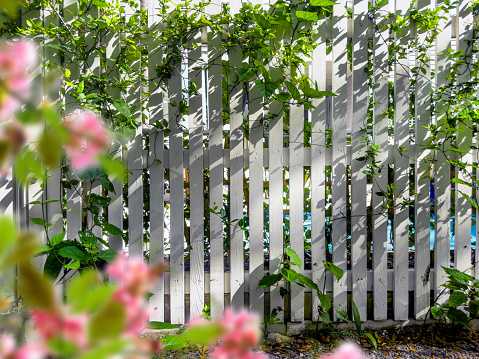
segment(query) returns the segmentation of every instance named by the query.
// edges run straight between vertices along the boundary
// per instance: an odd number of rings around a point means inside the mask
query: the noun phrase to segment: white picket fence
[[[289,215],[291,248],[300,254],[304,252],[304,168],[310,169],[311,179],[306,183],[311,199],[311,269],[302,269],[303,273],[331,293],[335,307],[347,309],[350,295],[364,320],[423,318],[430,304],[431,291],[437,294],[446,276],[441,266],[450,266],[450,223],[451,187],[450,166],[442,155],[419,150],[427,141],[428,132],[422,127],[433,121],[428,114],[430,88],[436,83],[443,83],[450,68],[448,58],[439,56],[451,48],[454,38],[457,49],[462,49],[472,37],[473,14],[468,1],[459,0],[458,15],[442,21],[431,67],[416,83],[416,113],[409,114],[410,59],[401,60],[389,72],[387,39],[390,35],[380,27],[375,28],[368,17],[368,0],[338,0],[331,19],[320,21],[318,28],[319,45],[314,51],[309,71],[321,90],[330,90],[339,96],[313,100],[316,109],[306,115],[302,106],[290,106],[289,146],[285,145],[282,114],[271,120],[267,129],[260,123],[264,114],[260,101],[253,101],[248,108],[250,132],[248,142],[243,134],[243,89],[238,86],[231,94],[229,127],[223,127],[221,97],[221,66],[213,66],[199,77],[195,68],[202,58],[217,58],[215,44],[222,40],[214,38],[200,46],[202,39],[200,32],[192,41],[187,67],[188,79],[194,82],[202,95],[189,99],[189,149],[183,148],[183,131],[171,121],[169,136],[139,130],[127,150],[119,153],[131,172],[128,178],[128,217],[129,253],[136,256],[148,250],[150,263],[162,261],[168,253],[170,269],[163,281],[155,284],[150,302],[153,320],[180,324],[202,313],[206,300],[210,301],[212,317],[218,317],[226,306],[246,306],[258,313],[290,305],[290,322],[318,321],[318,298],[299,286],[293,285],[288,303],[282,298],[278,286],[267,290],[256,288],[264,274],[278,272],[283,257],[285,212]],[[376,193],[388,186],[387,168],[393,166],[398,205],[408,195],[411,169],[418,175],[427,167],[421,159],[436,155],[434,175],[434,216],[435,220],[434,263],[430,259],[430,179],[415,176],[414,266],[409,266],[409,208],[396,207],[392,229],[382,208],[382,198]],[[21,226],[35,229],[28,217],[41,217],[39,205],[27,203],[40,199],[63,199],[60,170],[51,173],[44,194],[36,182],[22,192],[9,178],[2,180],[1,204],[5,213],[15,214]],[[244,218],[244,193],[249,194],[249,269],[245,271],[244,234],[237,221],[230,225],[230,270],[225,270],[223,239],[224,225],[219,216],[210,215],[210,251],[207,259],[204,253],[204,190],[207,185],[210,207],[223,208],[225,190],[229,197],[229,215],[232,220]],[[81,227],[82,205],[78,187],[66,190],[66,221],[61,217],[63,203],[48,203],[47,212],[51,234],[67,230],[67,238],[74,239]],[[462,196],[456,195],[454,267],[465,271],[471,264],[471,232],[472,208]],[[149,123],[171,117],[176,110],[172,103],[181,99],[182,71],[178,68],[164,93],[150,80]],[[370,139],[381,148],[378,160],[384,171],[371,185],[367,183],[365,163],[354,159],[363,155],[367,146],[362,137],[368,121],[374,123]],[[330,199],[332,203],[332,261],[346,272],[338,282],[324,268],[322,262],[326,257],[326,207]],[[108,221],[123,229],[123,193],[120,183],[115,183],[116,194],[109,193]],[[143,219],[144,169],[148,169],[150,198],[150,244],[143,243]],[[388,105],[388,79],[395,85],[395,104],[394,141],[388,134],[390,120],[383,114]],[[152,77],[163,55],[160,43],[149,39],[149,72]],[[189,271],[185,270],[185,193],[190,200],[189,231],[190,248]],[[375,83],[373,119],[368,119],[369,88],[365,68],[372,65]],[[391,0],[382,9],[405,17],[409,10],[409,1]],[[108,33],[104,41],[107,59],[116,57],[120,50],[119,38]],[[372,259],[367,259],[368,225],[367,206],[372,203],[372,213],[383,213],[372,217]],[[36,17],[45,23],[59,20],[47,10],[25,14],[21,21]],[[269,240],[264,251],[264,203],[269,203]],[[415,29],[411,28],[394,39],[404,46],[417,35]],[[149,27],[158,22],[154,2],[141,3],[149,12]],[[138,104],[141,97],[137,88],[130,87],[125,98],[129,104]],[[388,236],[394,235],[393,268],[388,268]],[[239,48],[229,54],[230,66],[241,66],[241,52]],[[311,147],[303,146],[305,121],[311,124]],[[88,70],[98,74],[102,71],[99,59],[92,56]],[[288,206],[284,205],[283,174],[285,170],[289,184]],[[120,236],[110,236],[109,241],[113,250],[123,250]],[[77,0],[64,0],[64,7],[78,13]],[[348,246],[348,202],[351,207],[351,247]],[[79,76],[80,69],[68,61],[72,80]],[[219,0],[213,0],[207,11],[213,13],[221,9]],[[347,56],[348,41],[352,41],[353,60],[351,69]],[[419,0],[419,12],[434,5],[428,0]],[[240,0],[230,1],[231,13],[239,12]],[[472,195],[472,188],[456,184],[456,190]],[[332,129],[332,145],[327,148],[325,132]],[[46,60],[55,58],[53,49],[44,49]],[[326,39],[332,40],[332,53],[326,54]],[[273,102],[268,111],[277,114],[279,104]],[[91,191],[101,193],[102,187],[97,180]],[[466,136],[460,142],[465,149],[472,140]],[[204,183],[204,169],[209,169],[209,183]],[[72,110],[67,88],[66,111]],[[165,190],[169,196],[169,210],[165,209]],[[228,132],[229,147],[225,148],[224,130]],[[470,164],[477,159],[470,154],[464,157]],[[149,150],[144,150],[145,136],[149,136]],[[372,57],[368,52],[368,40],[373,42]],[[435,81],[425,80],[434,69]],[[265,255],[269,258],[269,269],[264,269]],[[39,77],[43,71],[40,65],[34,72]],[[185,191],[185,170],[190,183]],[[352,8],[353,16],[348,18],[347,7]],[[140,121],[139,110],[131,115]],[[209,260],[209,271],[205,271],[205,259]],[[410,142],[410,134],[415,133],[415,143]],[[326,167],[331,165],[331,175],[326,175]],[[64,21],[72,21],[66,11]],[[99,16],[94,7],[91,16]],[[399,146],[410,152],[399,152]],[[436,0],[437,7],[445,1]],[[325,194],[331,189],[331,199]]]

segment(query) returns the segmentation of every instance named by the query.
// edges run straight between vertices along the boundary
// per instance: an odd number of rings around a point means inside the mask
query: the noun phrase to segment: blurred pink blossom
[[[22,346],[17,348],[13,336],[8,335],[0,337],[0,359],[41,359],[47,357],[47,351],[40,345],[26,344]]]
[[[18,40],[9,45],[4,43],[0,45],[0,119],[5,120],[10,119],[16,110],[20,107],[21,103],[29,98],[30,94],[31,80],[28,73],[28,69],[37,63],[37,59],[36,48],[32,41],[26,40]]]
[[[224,334],[220,337],[221,345],[212,352],[212,358],[217,359],[261,359],[266,358],[265,354],[252,352],[252,347],[258,344],[260,337],[258,321],[257,317],[249,314],[244,310],[237,314],[230,309],[227,309],[218,323],[224,330]]]
[[[47,341],[52,338],[58,337],[62,339],[75,344],[80,349],[86,348],[87,343],[86,327],[87,325],[87,317],[86,313],[79,315],[73,315],[69,313],[47,312],[39,310],[32,310],[32,317],[37,331],[42,338]]]
[[[77,171],[98,163],[97,156],[105,151],[110,142],[110,138],[107,133],[105,128],[102,123],[101,119],[93,113],[85,111],[78,111],[65,118],[64,125],[70,137],[65,144],[67,154],[71,157],[72,165]]]
[[[358,347],[354,344],[349,342],[347,342],[338,347],[333,353],[323,356],[320,357],[323,359],[363,359],[365,358]]]
[[[136,337],[140,331],[145,328],[149,316],[145,297],[150,285],[162,275],[164,270],[164,264],[162,263],[150,268],[147,263],[140,258],[127,258],[121,253],[114,262],[108,266],[107,272],[112,279],[119,280],[121,284],[112,297],[124,305],[127,315],[127,323],[125,331],[126,336]]]

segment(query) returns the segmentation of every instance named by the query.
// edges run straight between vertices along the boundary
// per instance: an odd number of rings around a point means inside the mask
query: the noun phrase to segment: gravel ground
[[[271,335],[264,339],[262,343],[257,349],[265,352],[268,358],[318,358],[323,354],[331,352],[335,347],[345,340],[354,341],[361,345],[367,358],[403,358],[408,359],[431,358],[443,358],[460,359],[479,358],[479,332],[468,329],[436,324],[437,325],[419,325],[380,330],[370,333],[375,336],[378,344],[377,352],[368,340],[362,340],[361,343],[353,337],[346,335],[321,335],[322,342],[307,334],[291,337],[284,337],[280,335]],[[184,348],[184,349],[161,354],[158,358],[199,358],[204,359],[209,358],[210,348]]]

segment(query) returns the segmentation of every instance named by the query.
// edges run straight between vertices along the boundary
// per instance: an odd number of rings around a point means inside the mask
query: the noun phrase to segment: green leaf
[[[467,302],[468,300],[468,296],[462,292],[455,291],[449,296],[448,303],[450,306],[455,307],[459,306]]]
[[[114,293],[117,288],[115,285],[100,285],[102,284],[92,287],[87,291],[82,294],[81,300],[75,302],[74,311],[77,313],[88,311],[90,312],[95,310],[99,308],[106,303],[111,299]]]
[[[352,301],[352,310],[353,318],[355,323],[356,329],[360,336],[361,334],[362,336],[362,331],[360,314],[354,301]]]
[[[17,239],[18,234],[14,223],[12,219],[8,216],[0,216],[0,231],[1,235],[0,246],[0,257],[3,257],[6,253],[8,251],[12,248],[15,243]]]
[[[59,260],[61,259],[56,251],[51,251],[47,257],[47,258],[44,265],[44,270],[43,272],[45,276],[53,280],[56,280],[60,274],[63,268],[63,262]]]
[[[377,342],[375,338],[373,337],[371,333],[364,333],[364,334],[368,339],[369,337],[369,339],[375,348],[376,352],[377,350]]]
[[[31,222],[37,225],[39,225],[45,227],[50,227],[53,225],[48,223],[47,222],[45,219],[41,218],[36,218],[30,217]]]
[[[446,313],[446,317],[452,321],[465,326],[469,325],[469,320],[466,314],[462,311],[458,309],[454,308],[450,308]]]
[[[271,275],[267,275],[262,278],[259,282],[258,288],[268,288],[274,285],[279,282],[282,278],[283,276],[280,274],[273,274]]]
[[[69,246],[62,248],[57,252],[63,257],[70,258],[75,260],[82,261],[86,261],[90,259],[90,258],[89,254],[85,251],[82,250],[75,246]]]
[[[475,199],[471,198],[470,196],[466,194],[461,191],[460,192],[473,207],[477,210],[479,210],[479,206]]]
[[[105,207],[109,205],[111,201],[111,198],[106,196],[103,196],[93,193],[92,194],[85,196],[85,201],[90,204],[94,204],[98,205],[102,207]]]
[[[465,308],[471,313],[473,317],[479,317],[479,300],[470,300],[468,305],[469,306]]]
[[[148,322],[146,327],[149,329],[161,330],[164,329],[176,329],[181,327],[169,323],[154,321],[150,321],[152,322]]]
[[[106,305],[102,306],[100,310],[89,319],[88,328],[89,337],[91,342],[100,342],[106,339],[116,339],[123,333],[126,321],[126,313],[122,303],[117,301],[109,301]]]
[[[245,82],[249,80],[254,76],[257,69],[254,67],[243,67],[238,70],[238,82]]]
[[[52,351],[56,356],[63,358],[74,357],[74,354],[78,352],[78,348],[76,344],[70,341],[64,339],[60,337],[53,337],[47,341],[47,345],[48,349]]]
[[[298,20],[298,21],[309,22],[313,22],[318,20],[318,16],[317,13],[305,11],[296,11],[296,16]]]
[[[288,101],[292,98],[292,95],[290,93],[284,92],[280,92],[277,96],[276,94],[276,98],[278,102],[284,103]]]
[[[76,171],[77,176],[80,180],[84,182],[92,180],[104,174],[105,172],[102,167],[98,166],[92,166],[94,167],[90,167]]]
[[[436,319],[440,318],[445,314],[443,310],[440,308],[436,306],[432,306],[430,309],[432,316]]]
[[[461,179],[457,178],[453,178],[451,181],[455,183],[457,183],[465,185],[471,187],[473,187],[472,183],[469,183]]]
[[[100,181],[102,186],[108,191],[116,194],[113,183],[106,177],[101,177]]]
[[[471,276],[456,269],[449,268],[442,266],[443,270],[452,278],[459,279],[469,282],[474,280],[474,277]]]
[[[217,340],[223,332],[224,329],[220,326],[213,323],[206,323],[208,324],[195,326],[187,329],[182,335],[182,339],[189,343],[197,345],[204,346],[210,345],[213,341]]]
[[[81,275],[74,277],[67,287],[67,297],[70,305],[75,307],[76,303],[82,300],[84,293],[88,292],[101,283],[101,279],[99,275],[96,271],[92,270],[82,271]]]
[[[321,91],[311,88],[306,88],[302,90],[304,95],[307,97],[312,98],[321,98],[327,96],[336,96],[338,95],[334,93],[329,91]]]
[[[83,93],[84,87],[84,81],[82,81],[78,84],[77,89],[76,93],[77,92],[79,94]]]
[[[79,269],[81,264],[80,261],[74,260],[76,261],[74,261],[70,263],[65,265],[65,268],[72,269]]]
[[[91,1],[92,5],[102,8],[106,8],[110,7],[110,4],[108,2],[101,0],[93,0]]]
[[[295,100],[300,101],[301,99],[301,95],[299,91],[295,85],[291,82],[287,81],[285,81],[287,88],[292,96]]]
[[[336,2],[329,0],[310,0],[310,6],[331,6],[337,4]]]
[[[63,232],[55,235],[50,238],[50,243],[53,247],[54,246],[58,244],[64,240],[66,233],[67,232]]]
[[[327,295],[322,293],[318,291],[318,296],[321,304],[321,308],[325,311],[328,312],[331,307],[331,301]]]
[[[331,271],[336,278],[338,283],[343,276],[343,270],[332,263],[325,260],[322,261],[325,268],[327,270]]]
[[[167,351],[172,350],[177,350],[182,348],[186,346],[186,341],[180,337],[172,335],[169,335],[162,338],[162,349]]]
[[[300,273],[298,273],[298,281],[302,284],[318,292],[319,290],[319,289],[316,283],[315,283],[309,278]]]
[[[265,99],[268,99],[275,91],[278,88],[279,84],[275,82],[264,82],[260,80],[256,80],[255,83],[258,89]]]
[[[461,149],[453,148],[447,148],[446,151],[450,151],[460,153],[466,154],[470,152],[469,151]]]
[[[107,250],[102,250],[98,255],[98,257],[104,260],[109,263],[112,263],[116,258],[118,254],[117,252],[111,249],[105,249]]]
[[[287,248],[286,247],[285,251],[288,256],[291,260],[291,263],[295,265],[299,268],[301,268],[301,260],[299,256],[293,249]]]
[[[113,107],[121,114],[127,118],[130,118],[131,116],[131,112],[126,102],[122,100],[120,100],[112,103]]]
[[[103,226],[104,230],[113,235],[122,235],[123,233],[123,231],[117,227],[113,225],[105,222]]]
[[[295,282],[298,277],[298,273],[294,270],[292,269],[282,268],[281,271],[281,273],[286,280],[287,280],[291,283]]]

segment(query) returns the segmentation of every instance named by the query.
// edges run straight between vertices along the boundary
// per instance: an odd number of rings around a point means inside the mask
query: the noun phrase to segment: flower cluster
[[[31,90],[30,88],[31,80],[27,71],[37,64],[37,56],[35,47],[32,41],[20,40],[14,42],[10,45],[4,43],[0,45],[0,120],[6,120],[11,119],[15,112],[21,105],[25,101],[29,98]]]
[[[218,322],[219,326],[223,329],[223,333],[220,338],[220,346],[212,352],[212,358],[217,359],[266,359],[265,355],[259,352],[253,352],[252,348],[259,343],[260,336],[258,318],[250,314],[244,310],[236,314],[233,310],[229,309],[224,312],[223,316]]]
[[[20,347],[17,347],[14,339],[11,335],[8,335],[0,337],[0,358],[5,359],[41,359],[46,356],[46,352],[42,345],[24,345]]]
[[[321,356],[321,359],[365,359],[359,348],[354,344],[349,342],[343,344],[336,349],[333,353],[323,356]]]
[[[64,125],[67,131],[69,138],[64,145],[68,155],[71,157],[72,166],[77,170],[81,170],[98,163],[98,157],[109,145],[111,140],[107,133],[105,128],[100,118],[93,113],[85,111],[79,111],[73,113],[65,118]]]

